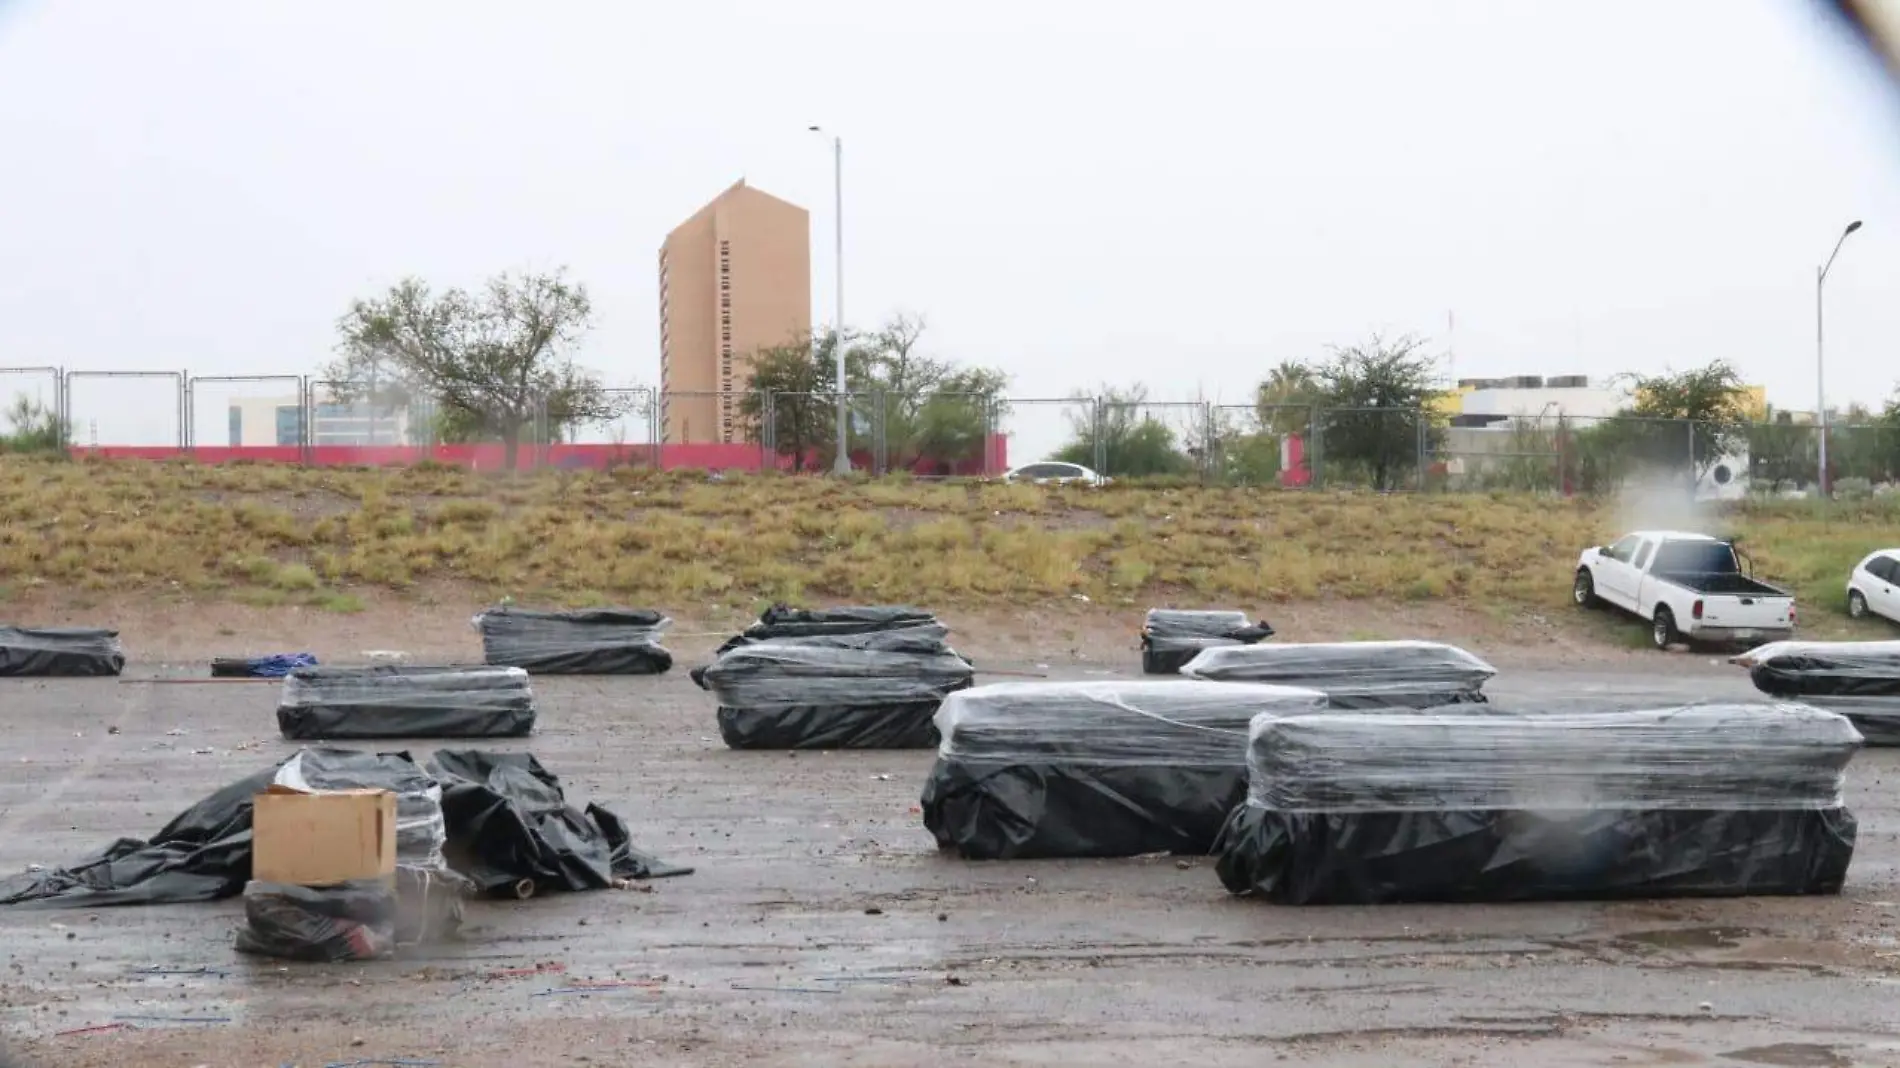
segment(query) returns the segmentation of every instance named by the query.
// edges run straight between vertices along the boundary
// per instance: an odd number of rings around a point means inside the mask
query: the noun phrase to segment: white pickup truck
[[[1661,650],[1679,642],[1716,644],[1768,642],[1792,637],[1796,616],[1793,595],[1744,575],[1733,544],[1701,534],[1666,531],[1646,531],[1627,534],[1610,545],[1584,550],[1578,561],[1573,588],[1575,604],[1589,609],[1605,603],[1651,622],[1653,644]]]

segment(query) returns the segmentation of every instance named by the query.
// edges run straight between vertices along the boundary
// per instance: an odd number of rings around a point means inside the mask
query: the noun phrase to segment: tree
[[[1425,409],[1436,391],[1435,358],[1424,352],[1424,340],[1408,335],[1389,342],[1376,334],[1367,344],[1333,349],[1330,358],[1313,369],[1318,402],[1325,410],[1319,436],[1321,460],[1327,471],[1354,470],[1377,490],[1398,489],[1409,476],[1414,478],[1423,453],[1433,447],[1443,430],[1432,425]]]
[[[836,414],[835,377],[839,339],[835,330],[817,331],[812,338],[797,338],[753,353],[747,394],[740,401],[740,411],[746,422],[747,439],[756,443],[771,443],[777,454],[791,457],[794,471],[804,471],[809,460],[815,470],[829,466],[835,453]],[[864,352],[853,335],[845,334],[847,383],[863,374]]]
[[[1101,464],[1101,473],[1124,478],[1190,474],[1194,469],[1194,460],[1183,452],[1175,430],[1143,410],[1148,398],[1145,387],[1138,384],[1124,390],[1104,386],[1099,401],[1085,394],[1076,394],[1075,401],[1089,404],[1089,414],[1070,413],[1071,441],[1052,456],[1054,460],[1092,467]]]
[[[854,392],[866,393],[873,421],[881,420],[889,467],[910,470],[926,460],[941,471],[981,459],[995,422],[1006,410],[1001,397],[1010,379],[999,369],[961,367],[922,355],[917,351],[926,323],[920,318],[901,314],[865,340],[864,382],[853,384]]]
[[[392,405],[423,397],[435,403],[443,425],[476,439],[503,442],[506,467],[514,468],[522,435],[543,412],[549,430],[616,418],[627,402],[603,390],[598,380],[567,357],[591,327],[592,309],[586,290],[557,271],[549,275],[496,275],[477,294],[454,288],[437,295],[418,278],[405,279],[380,298],[356,301],[339,321],[339,358],[326,369],[324,386],[340,401]]]
[[[8,432],[0,435],[0,452],[59,452],[69,438],[64,424],[55,411],[46,407],[35,399],[22,394],[15,397],[4,416],[8,425]]]
[[[1591,446],[1600,450],[1613,469],[1612,483],[1643,469],[1673,474],[1693,488],[1722,458],[1740,450],[1749,440],[1742,379],[1730,363],[1719,359],[1692,370],[1648,376],[1633,376],[1634,400],[1631,405],[1588,432]]]
[[[878,331],[863,335],[847,332],[844,341],[851,427],[881,428],[887,467],[910,470],[927,461],[941,470],[982,458],[994,417],[1004,410],[1001,395],[1009,380],[1001,370],[963,367],[921,355],[917,348],[925,326],[921,319],[900,315]],[[829,465],[836,447],[835,352],[839,344],[833,330],[821,330],[810,340],[800,338],[755,353],[748,394],[741,402],[750,441],[775,441],[778,454],[792,456],[794,470],[804,470],[809,458],[817,468]],[[769,421],[766,395],[771,394]]]
[[[1255,406],[1260,426],[1263,431],[1278,434],[1305,433],[1311,425],[1311,409],[1319,400],[1320,388],[1313,369],[1300,362],[1287,360],[1276,366],[1256,389]]]
[[[1771,489],[1783,484],[1799,485],[1816,477],[1818,462],[1818,426],[1795,424],[1791,412],[1771,410],[1766,421],[1747,425],[1743,439],[1748,453],[1750,481]]]

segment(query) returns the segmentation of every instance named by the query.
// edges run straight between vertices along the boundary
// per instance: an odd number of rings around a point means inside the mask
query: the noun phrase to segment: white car
[[[1108,480],[1092,470],[1077,464],[1053,461],[1043,461],[1014,468],[1002,475],[1004,482],[1022,482],[1051,485],[1074,484],[1097,486],[1105,484]]]
[[[1872,614],[1900,623],[1900,549],[1889,549],[1873,553],[1859,563],[1851,574],[1847,584],[1848,611],[1851,617],[1858,619]]]

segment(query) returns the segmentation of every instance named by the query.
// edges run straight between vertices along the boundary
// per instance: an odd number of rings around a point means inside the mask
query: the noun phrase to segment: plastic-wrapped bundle
[[[1802,656],[1814,654],[1831,657],[1835,656],[1889,658],[1900,660],[1900,641],[1838,642],[1786,640],[1764,644],[1731,657],[1730,662],[1751,669],[1763,662],[1783,655]]]
[[[671,620],[657,611],[616,608],[554,612],[499,606],[485,611],[473,620],[482,637],[485,661],[488,665],[521,667],[532,674],[611,674],[644,675],[665,673],[673,664],[672,654],[660,645],[660,636]]]
[[[427,737],[462,738],[524,736],[531,731],[536,717],[528,673],[517,667],[427,667],[380,665],[369,667],[323,667],[294,669],[286,678],[277,713],[281,734],[290,739],[361,739]]]
[[[1676,708],[1596,713],[1437,710],[1258,718],[1250,728],[1248,798],[1222,831],[1217,869],[1227,889],[1289,904],[1363,904],[1408,901],[1485,901],[1838,893],[1852,857],[1857,824],[1842,802],[1843,773],[1862,739],[1846,718],[1799,704],[1710,704]]]
[[[1849,720],[1862,735],[1866,745],[1870,747],[1900,747],[1900,697],[1856,696],[1855,695],[1802,698],[1803,703],[1837,713]]]
[[[443,849],[447,840],[441,785],[408,757],[400,754],[372,754],[342,749],[308,748],[299,751],[276,770],[274,784],[303,792],[373,789],[388,790],[396,796],[396,851],[398,865],[446,871]]]
[[[1335,709],[1424,708],[1485,701],[1481,688],[1497,671],[1475,655],[1454,646],[1424,641],[1371,641],[1338,643],[1272,644],[1210,648],[1195,656],[1180,672],[1188,677],[1207,680],[1261,682],[1318,689],[1328,694]]]
[[[940,622],[929,612],[906,606],[849,606],[826,609],[797,609],[775,604],[764,611],[757,622],[721,646],[717,653],[722,654],[742,644],[782,639],[848,635],[928,626],[941,627]]]
[[[236,932],[235,947],[239,952],[305,961],[330,962],[374,960],[390,956],[396,947],[397,899],[394,887],[388,880],[358,880],[325,887],[311,887],[256,881],[248,882],[243,893],[246,924]]]
[[[116,630],[60,627],[36,628],[0,625],[0,676],[78,677],[117,676],[123,671],[125,656]]]
[[[1264,623],[1255,624],[1241,611],[1196,611],[1152,608],[1146,615],[1142,635],[1142,663],[1144,673],[1154,675],[1175,675],[1202,650],[1215,647],[1253,644],[1273,635],[1273,629]]]
[[[694,681],[717,697],[719,730],[728,746],[741,749],[928,748],[938,741],[932,719],[945,694],[971,686],[975,669],[936,635],[902,628],[898,630],[753,642],[729,649],[712,664],[693,673]]]
[[[1248,726],[1256,716],[1311,713],[1327,707],[1324,693],[1282,686],[1184,681],[1101,682],[982,685],[947,697],[936,719],[943,741],[920,801],[925,824],[940,844],[972,859],[1129,856],[1158,852],[1207,854],[1229,812],[1247,796],[1246,742]]]
[[[1784,697],[1876,697],[1900,699],[1900,643],[1799,643],[1799,648],[1782,650],[1758,659],[1751,670],[1751,679],[1761,692]]]

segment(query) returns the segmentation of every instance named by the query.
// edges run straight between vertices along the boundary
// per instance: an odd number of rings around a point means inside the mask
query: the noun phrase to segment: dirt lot
[[[317,1066],[407,1059],[446,1066],[624,1065],[1193,1064],[1900,1065],[1900,751],[1870,750],[1857,759],[1848,798],[1861,819],[1860,848],[1841,898],[1657,903],[1293,910],[1229,899],[1205,861],[968,863],[938,856],[914,809],[931,753],[769,754],[728,752],[717,739],[710,702],[679,672],[659,679],[538,681],[543,726],[523,744],[566,780],[572,799],[603,801],[628,819],[639,843],[698,872],[636,890],[471,906],[466,940],[383,965],[294,967],[239,957],[230,948],[236,903],[101,910],[0,910],[0,1019],[31,1066]],[[120,835],[146,835],[203,794],[292,751],[273,729],[274,686],[13,680],[0,688],[14,771],[0,783],[0,872],[70,860]],[[217,652],[310,647],[339,660],[379,647],[466,659],[476,652],[463,609],[306,618],[182,609],[131,627],[132,677],[199,671],[179,664]],[[1381,614],[1380,629],[1445,626],[1506,669],[1490,690],[1497,697],[1592,690],[1676,699],[1749,694],[1745,676],[1704,656],[1634,654],[1521,622]],[[1081,611],[957,623],[959,644],[986,666],[1073,678],[1127,673],[1134,660],[1126,622]],[[1362,627],[1314,608],[1274,617],[1283,631],[1333,637]],[[712,641],[685,637],[673,643],[688,663]],[[608,978],[637,984],[584,993],[559,992]],[[60,1033],[118,1023],[137,1029]]]

